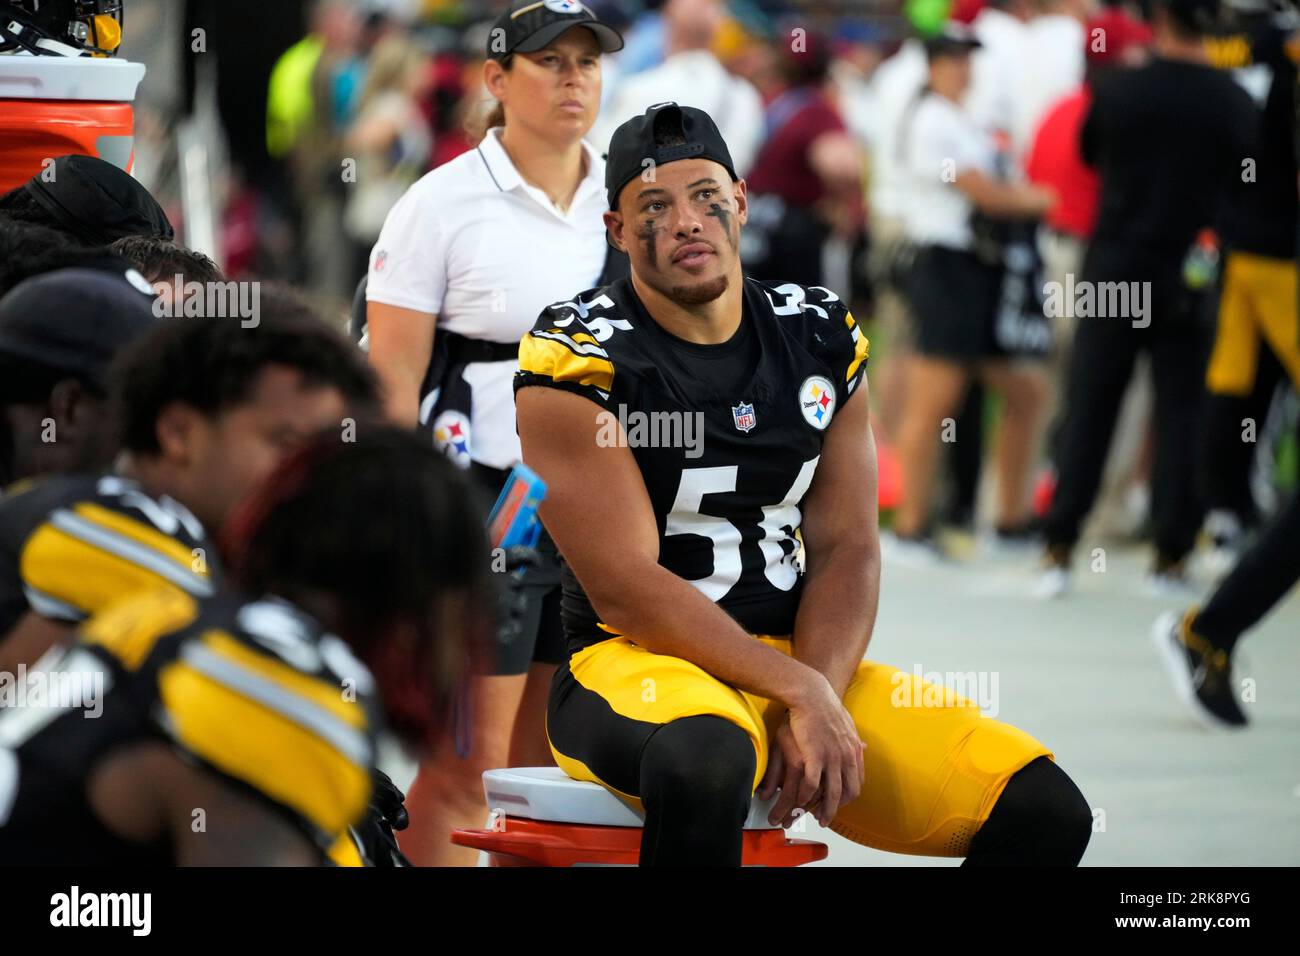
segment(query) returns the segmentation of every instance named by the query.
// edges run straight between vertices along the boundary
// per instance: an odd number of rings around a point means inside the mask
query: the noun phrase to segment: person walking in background
[[[1243,421],[1262,431],[1278,382],[1288,376],[1293,387],[1300,388],[1300,331],[1297,312],[1297,174],[1295,96],[1300,40],[1300,17],[1294,9],[1280,14],[1250,0],[1232,0],[1240,29],[1211,43],[1211,62],[1232,71],[1253,94],[1260,116],[1259,146],[1252,155],[1253,167],[1235,183],[1218,225],[1223,265],[1216,335],[1206,376],[1209,393],[1202,462],[1207,508],[1206,527],[1213,545],[1211,564],[1221,572],[1232,566],[1261,517],[1249,484],[1258,444],[1242,440]]]
[[[1084,265],[1082,289],[1125,291],[1087,316],[1079,316],[1070,367],[1067,404],[1057,447],[1058,483],[1045,523],[1046,556],[1038,593],[1051,598],[1069,590],[1072,552],[1096,497],[1119,406],[1140,350],[1152,354],[1157,443],[1151,495],[1157,552],[1150,583],[1160,591],[1187,589],[1185,560],[1193,546],[1201,517],[1194,472],[1200,428],[1208,332],[1200,314],[1205,297],[1185,282],[1185,264],[1196,249],[1198,233],[1213,222],[1218,204],[1242,174],[1242,161],[1253,153],[1255,110],[1246,93],[1207,62],[1204,39],[1217,14],[1217,0],[1163,0],[1155,14],[1155,56],[1149,65],[1098,77],[1081,137],[1084,159],[1099,169],[1103,198],[1096,231]]]
[[[1249,723],[1239,703],[1240,685],[1233,675],[1232,658],[1237,644],[1244,633],[1255,626],[1288,594],[1300,578],[1300,495],[1293,494],[1289,502],[1265,528],[1203,607],[1163,613],[1153,627],[1151,634],[1179,697],[1199,722],[1213,729],[1238,729]]]
[[[611,94],[591,135],[591,143],[602,153],[607,150],[613,131],[629,117],[642,114],[649,105],[669,100],[703,109],[716,117],[731,148],[739,176],[746,176],[755,159],[764,136],[764,105],[757,90],[750,83],[729,73],[710,49],[722,23],[725,11],[721,0],[666,0],[660,12],[666,39],[664,62],[625,78]]]
[[[1030,139],[1024,163],[1028,180],[1054,189],[1059,201],[1046,215],[1037,236],[1045,286],[1063,288],[1081,277],[1084,256],[1095,227],[1100,203],[1100,177],[1083,159],[1079,138],[1091,101],[1091,87],[1098,75],[1113,69],[1139,65],[1146,60],[1151,31],[1141,24],[1125,25],[1121,20],[1099,35],[1105,42],[1095,43],[1080,36],[1080,44],[1087,44],[1085,80],[1049,106]],[[1098,508],[1117,516],[1125,512],[1136,464],[1148,457],[1141,452],[1147,437],[1151,403],[1150,373],[1144,367],[1135,376],[1121,411]],[[1075,325],[1073,302],[1066,302],[1063,308],[1045,310],[1053,330],[1053,347],[1047,369],[1051,380],[1042,422],[1049,427],[1048,456],[1051,462],[1041,479],[1049,499],[1055,480],[1054,436],[1059,429],[1059,413],[1064,403],[1065,377]]]
[[[1030,219],[1050,208],[1054,194],[1040,187],[995,179],[995,150],[991,139],[959,106],[971,74],[971,51],[980,45],[967,28],[951,23],[925,43],[929,64],[929,82],[905,118],[898,145],[910,181],[904,215],[906,237],[919,248],[909,285],[911,308],[916,320],[917,353],[910,362],[907,398],[898,441],[905,489],[891,543],[897,556],[932,562],[940,553],[929,526],[931,487],[944,421],[958,409],[971,379],[977,377],[1005,399],[995,455],[999,481],[996,527],[1000,537],[1019,538],[1028,520],[1027,475],[1043,388],[1040,374],[1010,361],[1015,346],[999,341],[997,325],[1003,285],[1002,249],[977,244],[973,223],[977,213],[994,220]]]
[[[367,287],[369,354],[384,387],[387,415],[395,422],[418,429],[475,478],[486,496],[495,497],[520,455],[511,389],[520,339],[548,304],[596,284],[606,263],[604,162],[584,137],[592,127],[601,98],[601,55],[621,48],[621,36],[576,3],[566,13],[539,3],[517,2],[503,12],[488,35],[483,80],[495,103],[479,145],[426,175],[407,191],[390,213],[371,256]],[[538,566],[527,571],[524,586],[528,612],[517,633],[502,633],[491,672],[473,681],[467,755],[450,738],[420,770],[408,796],[411,825],[402,835],[402,848],[416,864],[472,864],[475,852],[449,845],[451,828],[481,825],[487,813],[480,774],[490,768],[551,763],[543,719],[552,676],[564,653],[559,611],[559,563],[553,542],[543,533]]]

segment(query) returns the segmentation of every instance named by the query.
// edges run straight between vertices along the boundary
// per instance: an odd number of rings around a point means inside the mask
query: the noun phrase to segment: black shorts
[[[972,253],[947,247],[930,245],[919,250],[908,283],[908,296],[915,324],[917,351],[922,355],[965,362],[1007,356],[996,337],[996,318],[1002,290],[1003,268],[985,264]]]
[[[561,583],[558,551],[549,535],[543,530],[537,546],[539,565],[525,570],[522,584],[526,603],[522,624],[517,630],[497,634],[489,675],[493,676],[526,675],[532,663],[558,664],[566,658],[566,643],[560,616]],[[504,483],[507,472],[473,462],[471,473],[488,498],[487,507],[491,506]]]

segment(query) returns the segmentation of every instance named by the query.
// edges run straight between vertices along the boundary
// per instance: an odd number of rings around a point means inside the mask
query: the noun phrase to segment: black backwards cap
[[[80,236],[92,243],[106,245],[125,236],[141,236],[174,239],[174,230],[163,210],[151,194],[130,175],[112,164],[95,157],[80,155],[64,155],[53,161],[51,181],[46,181],[46,172],[34,176],[22,187],[36,202],[58,221],[62,229]]]
[[[616,209],[619,195],[624,186],[642,174],[652,160],[655,167],[682,159],[701,158],[718,162],[726,168],[733,181],[738,179],[728,147],[712,118],[703,110],[670,102],[651,105],[642,116],[635,117],[619,126],[611,137],[606,164],[606,185],[609,208]],[[684,140],[678,145],[655,147],[656,138]]]

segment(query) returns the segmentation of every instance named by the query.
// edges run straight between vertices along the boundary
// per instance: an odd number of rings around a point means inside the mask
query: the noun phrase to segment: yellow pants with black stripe
[[[1241,252],[1229,252],[1225,262],[1215,341],[1207,371],[1207,385],[1212,394],[1239,396],[1249,395],[1254,387],[1261,344],[1267,344],[1296,386],[1300,389],[1300,314],[1297,301],[1297,265],[1293,259],[1280,259]]]
[[[946,689],[929,685],[893,667],[864,660],[843,699],[864,743],[865,782],[859,796],[837,813],[831,829],[855,842],[886,851],[933,856],[965,856],[971,839],[988,817],[1010,776],[1038,757],[1054,757],[1039,741],[1015,727],[982,716],[977,705]],[[757,754],[755,789],[765,772],[772,735],[785,710],[782,704],[728,686],[685,659],[655,654],[620,636],[580,649],[558,672],[552,693],[546,729],[557,764],[573,778],[599,783],[639,809],[636,765],[644,743],[660,726],[681,718],[710,715],[727,719],[747,732]],[[758,635],[758,639],[789,655],[791,640]]]

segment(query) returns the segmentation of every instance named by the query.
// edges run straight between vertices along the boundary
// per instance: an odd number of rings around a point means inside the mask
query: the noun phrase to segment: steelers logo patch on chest
[[[803,383],[799,392],[799,404],[803,416],[808,423],[819,430],[823,430],[829,425],[836,403],[836,394],[832,382],[824,376],[809,376]]]

